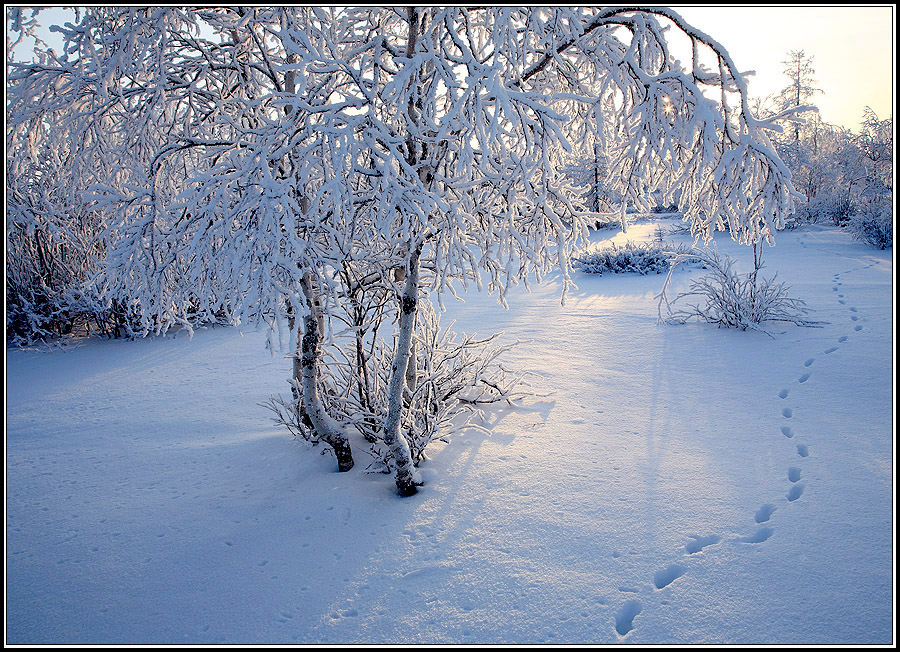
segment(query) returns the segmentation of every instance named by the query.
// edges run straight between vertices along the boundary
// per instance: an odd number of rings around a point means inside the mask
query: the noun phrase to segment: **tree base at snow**
[[[528,391],[527,373],[510,369],[501,362],[502,355],[518,344],[496,344],[499,333],[483,338],[454,332],[451,324],[443,329],[430,302],[421,300],[416,336],[414,385],[404,389],[404,410],[400,431],[409,448],[413,465],[417,466],[425,457],[427,447],[435,441],[450,443],[452,437],[467,430],[487,431],[480,425],[484,420],[483,407],[503,403],[510,405],[533,394]],[[382,427],[387,408],[387,387],[391,370],[391,358],[386,352],[387,342],[375,340],[372,344],[375,354],[367,358],[366,385],[360,382],[363,370],[348,362],[350,358],[330,352],[330,364],[322,365],[321,396],[327,409],[345,431],[358,433],[370,446],[366,452],[373,458],[367,471],[390,474],[395,466],[391,449],[385,442]],[[281,396],[272,396],[262,405],[273,412],[275,422],[284,427],[293,435],[315,446],[322,441],[296,400],[289,400]],[[409,479],[398,483],[398,491],[405,496],[416,493],[417,480]]]

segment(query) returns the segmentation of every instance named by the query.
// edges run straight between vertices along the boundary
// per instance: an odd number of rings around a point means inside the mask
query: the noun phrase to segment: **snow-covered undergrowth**
[[[660,274],[668,271],[672,260],[677,257],[687,258],[691,249],[683,244],[676,245],[662,242],[643,242],[637,243],[628,241],[621,245],[613,243],[606,247],[583,252],[573,259],[573,266],[583,272],[601,275],[605,272],[614,273]]]
[[[852,216],[849,221],[849,229],[854,238],[864,243],[877,248],[884,249],[892,247],[893,223],[893,209],[889,202],[874,202],[861,208],[859,213]]]
[[[742,274],[735,272],[735,261],[727,255],[722,255],[714,248],[706,251],[695,248],[688,253],[680,253],[671,260],[670,271],[660,295],[660,320],[672,324],[681,324],[694,319],[722,327],[770,333],[770,323],[787,323],[799,326],[818,327],[823,323],[806,317],[809,311],[804,300],[790,295],[790,286],[776,281],[777,275],[770,278],[759,274],[764,266],[760,258],[754,257],[754,264],[749,272]],[[666,292],[673,273],[681,262],[700,262],[707,273],[691,281],[690,288],[670,301]],[[664,318],[662,313],[664,303],[667,313]]]
[[[7,604],[7,643],[232,644],[258,643],[819,644],[892,643],[892,254],[855,243],[841,230],[813,225],[779,234],[765,261],[825,325],[817,330],[785,324],[772,337],[696,323],[663,327],[656,322],[661,276],[576,274],[578,286],[560,307],[561,282],[553,278],[510,297],[510,310],[499,309],[494,298],[471,291],[443,317],[464,333],[505,333],[498,343],[531,342],[509,350],[507,364],[536,373],[531,385],[551,396],[488,412],[482,426],[436,446],[419,468],[426,484],[415,497],[399,498],[391,478],[357,468],[336,474],[334,460],[273,424],[261,401],[287,389],[291,360],[266,355],[264,333],[221,328],[135,342],[91,340],[60,350],[7,350]],[[750,251],[719,235],[718,245],[744,273],[753,265]],[[653,239],[649,222],[594,244]],[[673,292],[683,291],[705,270],[687,269],[673,274]]]

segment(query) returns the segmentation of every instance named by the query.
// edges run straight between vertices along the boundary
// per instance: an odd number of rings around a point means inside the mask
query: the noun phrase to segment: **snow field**
[[[721,330],[708,325],[659,326],[655,319],[662,276],[577,276],[578,287],[560,308],[557,279],[513,295],[507,312],[492,297],[469,292],[465,304],[447,303],[456,331],[503,332],[505,341],[528,340],[508,354],[507,363],[535,371],[535,400],[486,414],[490,435],[473,432],[436,447],[420,470],[428,483],[416,497],[399,499],[389,476],[365,473],[366,456],[357,445],[357,466],[348,474],[335,474],[333,458],[294,440],[272,424],[260,401],[287,388],[290,361],[265,354],[263,333],[220,328],[138,342],[90,341],[51,354],[38,350],[7,350],[7,642],[12,643],[891,643],[892,631],[892,254],[859,246],[838,230],[814,226],[779,234],[777,247],[767,250],[765,276],[777,272],[826,324],[822,329],[775,326],[776,336]],[[654,223],[639,223],[615,241],[653,237]],[[719,249],[747,263],[750,253],[720,236]],[[674,276],[683,289],[700,269]]]

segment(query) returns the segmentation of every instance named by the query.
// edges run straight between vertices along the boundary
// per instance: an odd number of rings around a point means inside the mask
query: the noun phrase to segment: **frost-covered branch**
[[[380,435],[397,445],[392,454],[401,493],[415,490],[403,426],[412,407],[401,399],[417,391],[415,329],[429,297],[452,296],[461,283],[485,287],[506,304],[511,287],[560,268],[566,295],[572,259],[591,219],[574,205],[572,184],[560,170],[561,155],[602,144],[616,202],[637,201],[656,188],[681,190],[681,202],[694,233],[709,238],[713,229],[728,229],[741,243],[768,240],[797,195],[765,132],[772,124],[752,118],[745,84],[723,47],[665,8],[503,7],[411,7],[395,10],[374,7],[90,8],[59,30],[65,42],[63,54],[9,67],[7,144],[11,151],[33,151],[39,134],[50,133],[52,155],[65,161],[82,202],[104,216],[102,263],[93,286],[107,301],[129,306],[135,333],[163,332],[175,324],[190,328],[198,315],[268,323],[276,334],[287,330],[293,356],[314,323],[321,354],[308,357],[313,365],[324,365],[344,324],[359,334],[354,365],[381,349],[357,321],[367,287],[376,291],[381,323],[395,328],[386,337],[392,374]],[[324,411],[337,404],[324,373],[309,374],[303,393],[321,391]],[[672,58],[667,41],[673,32],[690,41],[695,56],[686,67]],[[15,179],[28,174],[22,157],[11,164]],[[303,290],[306,278],[315,286],[315,310]],[[356,381],[356,388],[375,385],[372,377]]]

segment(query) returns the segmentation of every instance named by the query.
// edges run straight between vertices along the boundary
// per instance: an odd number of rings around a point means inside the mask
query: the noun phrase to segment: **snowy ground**
[[[890,644],[893,640],[892,254],[857,245],[839,230],[814,226],[781,234],[766,263],[827,325],[820,329],[776,325],[777,337],[698,324],[659,327],[655,299],[663,276],[577,276],[578,286],[561,309],[556,279],[515,295],[507,312],[491,298],[471,293],[448,311],[460,331],[504,332],[508,341],[531,339],[508,358],[535,371],[548,397],[490,415],[491,435],[470,433],[434,450],[423,471],[428,483],[416,497],[399,499],[388,476],[365,474],[365,453],[350,474],[336,474],[333,461],[279,430],[259,402],[288,388],[289,362],[264,352],[262,333],[222,328],[142,342],[88,341],[61,351],[7,350],[6,479],[7,643],[677,643]],[[651,238],[654,226],[644,222],[625,235],[599,231],[595,240]],[[749,252],[720,235],[719,249],[749,263]],[[702,270],[676,273],[679,289]]]

